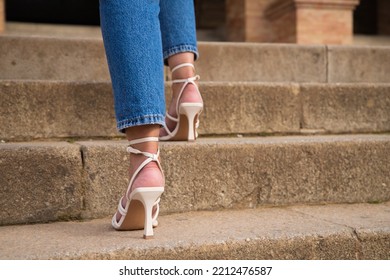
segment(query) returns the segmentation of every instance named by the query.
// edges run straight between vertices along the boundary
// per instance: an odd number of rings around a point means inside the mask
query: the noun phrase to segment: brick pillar
[[[226,0],[226,36],[228,41],[245,41],[245,0]]]
[[[0,0],[0,33],[4,31],[5,29],[5,0]]]
[[[273,0],[226,0],[226,28],[227,40],[232,41],[260,42],[265,41],[269,38],[270,29],[267,21],[264,17],[264,11]]]
[[[266,12],[266,16],[270,22],[273,31],[272,42],[280,42],[304,44],[348,44],[352,43],[353,37],[353,11],[359,3],[359,0],[278,0],[269,7]]]

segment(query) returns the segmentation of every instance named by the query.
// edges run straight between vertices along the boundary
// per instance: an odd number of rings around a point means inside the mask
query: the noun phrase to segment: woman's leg
[[[160,3],[161,10],[160,15],[160,19],[162,38],[164,62],[171,70],[177,66],[184,63],[189,63],[193,64],[198,57],[194,8],[194,4],[192,0],[162,0]],[[181,102],[202,102],[202,98],[193,84],[188,84],[185,89],[180,99]],[[172,99],[168,111],[170,116],[177,118],[176,106],[178,97],[180,90],[183,85],[182,83],[172,84]],[[195,70],[191,67],[184,67],[179,69],[172,74],[172,79],[185,79],[195,76]],[[167,118],[166,123],[169,130],[173,131],[177,123]],[[162,129],[160,135],[163,136],[168,133]]]
[[[167,59],[171,56],[178,53],[189,52],[193,53],[197,59],[198,55],[195,20],[194,7],[194,0],[160,0],[160,21],[162,38],[163,48],[163,53],[165,64],[167,64]]]
[[[113,87],[117,125],[118,129],[124,132],[126,128],[142,125],[156,124],[163,125],[165,113],[164,82],[162,48],[159,18],[159,0],[100,0],[101,28]]]
[[[126,134],[128,140],[132,140],[149,137],[158,137],[160,127],[164,124],[165,110],[162,45],[159,18],[159,0],[100,0],[100,11],[102,32],[113,88],[117,128]],[[133,188],[129,192],[138,186],[160,186],[164,184],[163,175],[156,162],[152,161],[142,169],[132,184]],[[158,149],[158,142],[147,142],[132,145],[132,147],[143,152],[156,154]],[[130,154],[130,179],[136,170],[146,158],[143,154]],[[125,207],[127,200],[126,194],[122,200],[122,206]],[[121,214],[117,213],[117,221],[121,219]]]

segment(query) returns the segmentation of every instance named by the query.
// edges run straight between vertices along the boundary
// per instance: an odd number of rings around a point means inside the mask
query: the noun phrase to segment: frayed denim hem
[[[165,116],[158,114],[156,115],[149,115],[131,119],[122,120],[117,122],[117,128],[119,132],[124,133],[125,133],[125,129],[131,127],[143,125],[156,124],[161,125],[159,126],[164,126],[165,122]]]
[[[199,53],[197,47],[197,46],[186,44],[182,45],[180,45],[172,47],[163,51],[164,63],[167,67],[168,65],[168,58],[173,55],[180,53],[186,52],[190,52],[194,53],[194,60],[196,61],[199,57]]]

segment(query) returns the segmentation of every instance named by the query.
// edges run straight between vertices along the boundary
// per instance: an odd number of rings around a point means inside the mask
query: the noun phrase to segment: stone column
[[[264,17],[264,11],[273,0],[226,0],[226,32],[228,41],[260,42],[267,41],[270,35],[269,36],[270,29],[267,21]]]
[[[271,38],[271,42],[279,42],[305,44],[348,44],[352,43],[353,37],[353,11],[359,3],[359,0],[277,0],[266,10],[266,16],[269,21],[273,31]]]
[[[4,32],[5,28],[5,0],[0,0],[0,33]]]
[[[228,41],[245,41],[245,0],[226,0],[226,36]]]

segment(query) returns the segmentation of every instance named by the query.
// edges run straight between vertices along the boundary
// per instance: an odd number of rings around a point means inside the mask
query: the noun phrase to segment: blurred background
[[[280,43],[318,44],[390,44],[390,0],[384,0],[281,0],[194,0],[199,41],[230,41]],[[99,36],[99,0],[0,0],[0,11],[3,15],[0,31],[12,33],[55,33],[64,35]]]

